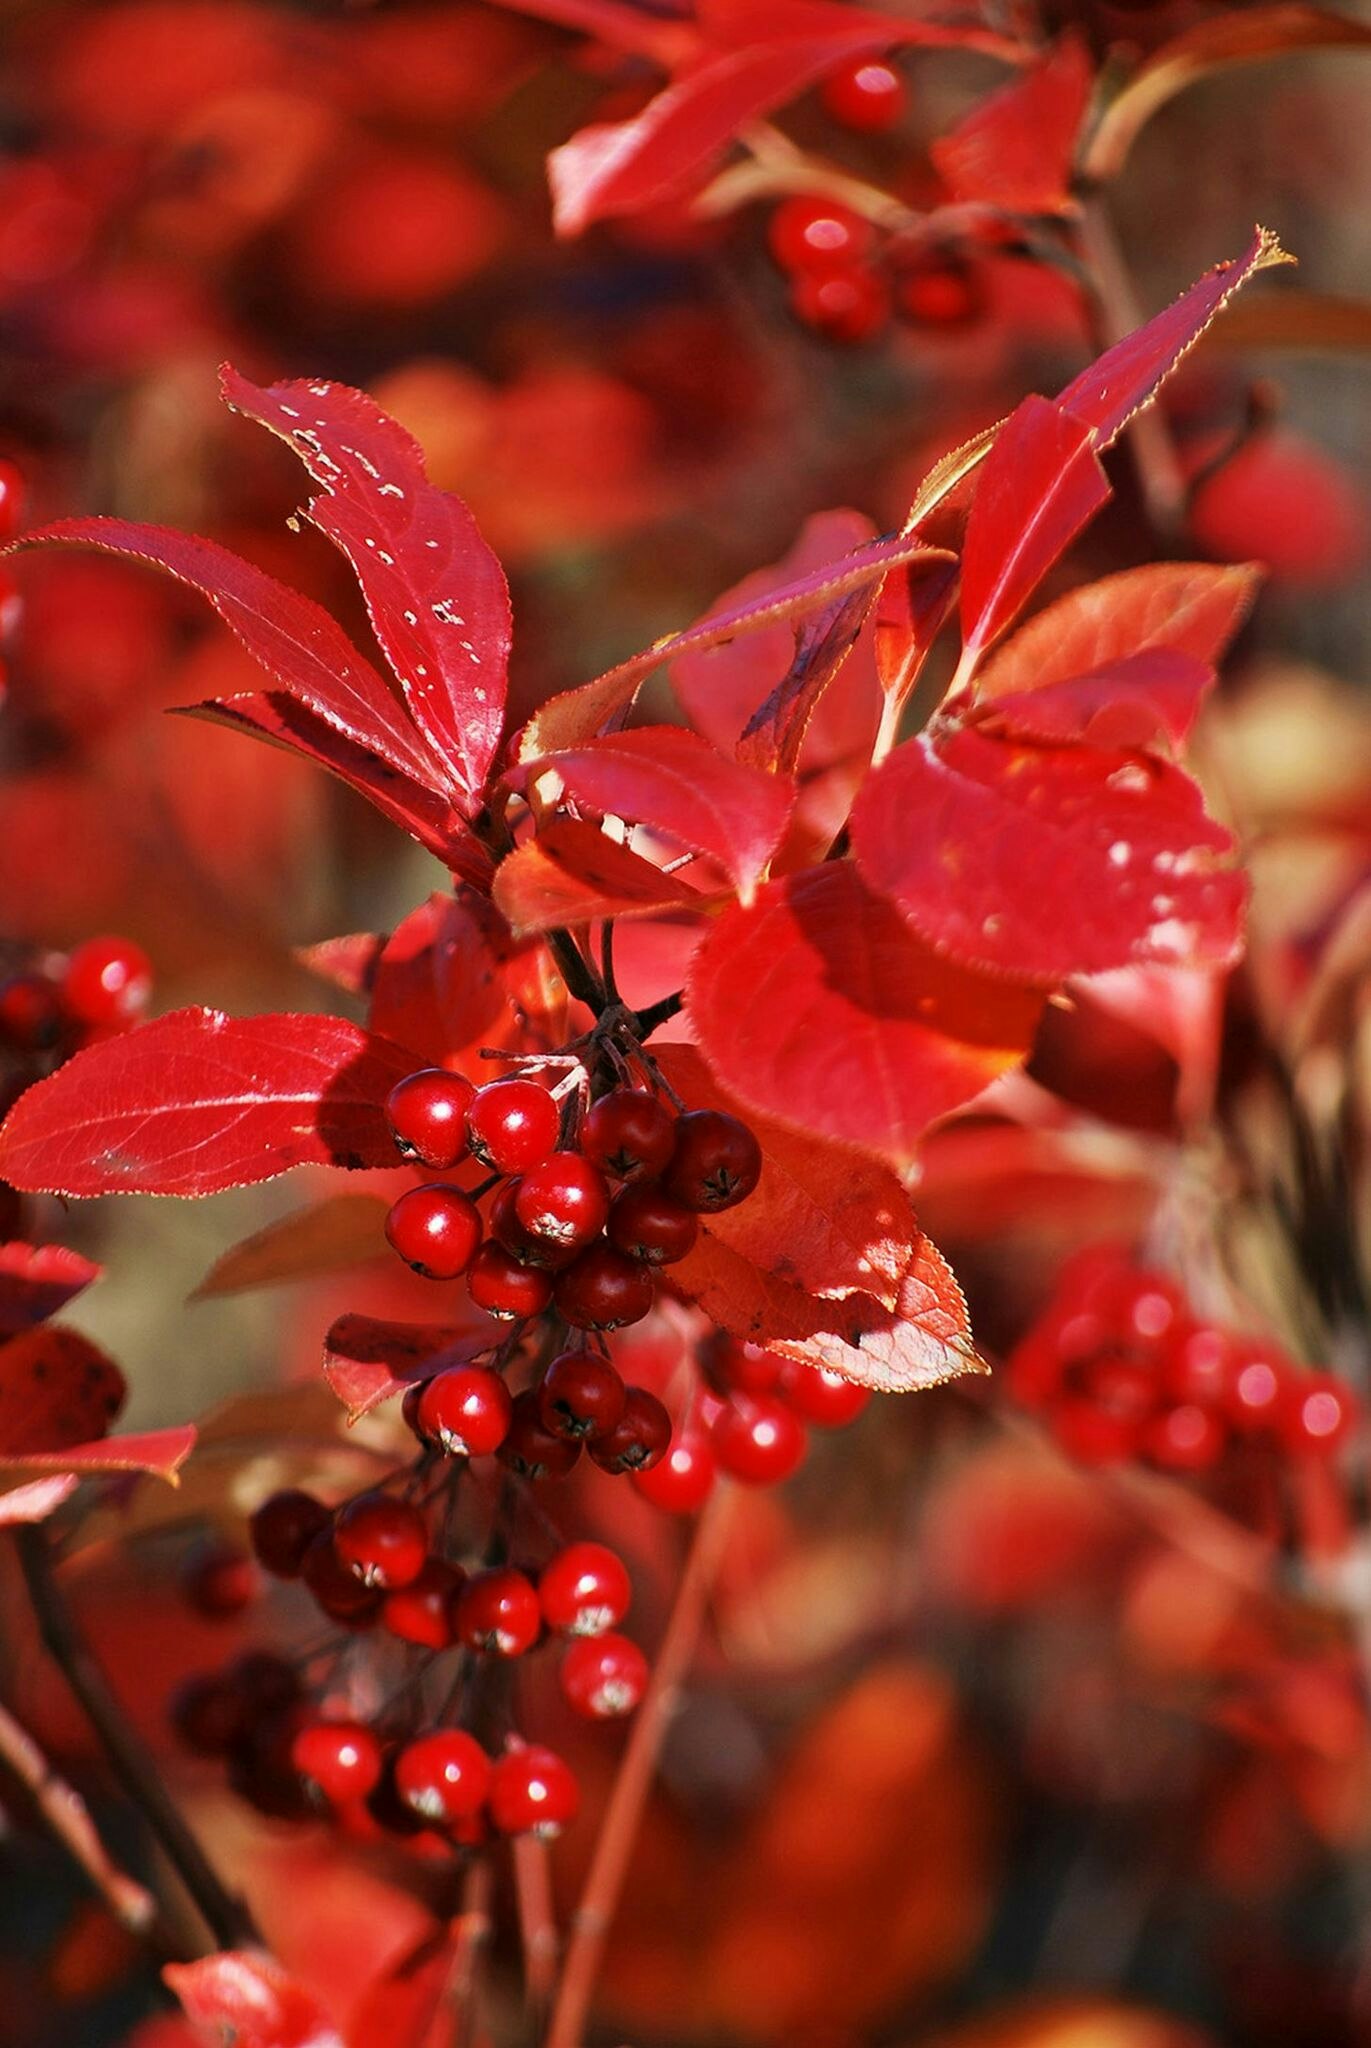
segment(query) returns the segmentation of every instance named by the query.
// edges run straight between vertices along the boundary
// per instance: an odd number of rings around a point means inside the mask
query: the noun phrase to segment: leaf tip
[[[1264,269],[1283,266],[1298,266],[1299,258],[1284,248],[1276,232],[1258,223],[1255,229],[1258,245],[1258,253],[1252,267],[1254,272]]]

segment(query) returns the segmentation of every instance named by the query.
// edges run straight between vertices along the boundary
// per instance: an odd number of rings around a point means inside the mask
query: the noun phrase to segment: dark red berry
[[[249,1534],[254,1553],[266,1570],[279,1578],[293,1578],[300,1575],[306,1552],[313,1540],[332,1528],[332,1512],[315,1497],[299,1489],[284,1489],[268,1497],[250,1517]]]
[[[699,1227],[696,1211],[655,1183],[626,1188],[611,1205],[606,1234],[613,1245],[627,1255],[650,1266],[673,1264],[685,1258],[696,1243]]]
[[[60,992],[51,980],[39,973],[24,973],[13,977],[0,986],[0,1041],[18,1053],[32,1054],[50,1050],[60,1040],[65,1022]]]
[[[787,1359],[781,1364],[777,1390],[795,1411],[807,1422],[823,1428],[841,1428],[854,1421],[869,1403],[872,1391],[832,1371]]]
[[[773,1391],[778,1385],[783,1362],[780,1356],[755,1343],[737,1339],[725,1331],[717,1330],[704,1340],[698,1352],[700,1366],[710,1386],[725,1396],[735,1391],[760,1393]]]
[[[446,1170],[456,1165],[467,1151],[467,1112],[476,1090],[465,1077],[440,1068],[428,1068],[409,1075],[392,1090],[387,1102],[387,1114],[400,1154],[435,1169]]]
[[[301,1693],[300,1675],[295,1666],[277,1653],[263,1650],[245,1652],[228,1666],[226,1675],[242,1694],[254,1715],[268,1714],[286,1707],[299,1700]]]
[[[312,1818],[315,1812],[314,1797],[307,1782],[295,1768],[290,1754],[295,1735],[310,1717],[302,1702],[253,1719],[229,1760],[228,1781],[233,1790],[262,1813],[274,1819],[297,1822]]]
[[[675,1144],[675,1117],[664,1102],[643,1090],[625,1087],[612,1090],[592,1105],[581,1125],[580,1144],[585,1156],[605,1172],[624,1182],[658,1177],[669,1162]]]
[[[384,1222],[387,1239],[402,1259],[424,1277],[442,1281],[456,1278],[468,1269],[483,1237],[480,1213],[469,1196],[454,1186],[436,1183],[417,1186],[404,1192],[391,1207]]]
[[[382,1746],[371,1728],[355,1721],[314,1721],[297,1730],[290,1745],[292,1767],[303,1777],[312,1783],[330,1803],[339,1805],[366,1799],[379,1781],[382,1768]]]
[[[473,1302],[497,1319],[513,1321],[541,1314],[552,1300],[553,1282],[549,1272],[523,1264],[492,1239],[488,1239],[480,1248],[472,1262],[467,1277],[468,1292]]]
[[[544,1427],[556,1435],[580,1442],[602,1436],[617,1424],[624,1410],[625,1386],[611,1362],[600,1354],[583,1349],[560,1353],[547,1367],[539,1392],[539,1414]]]
[[[1200,1471],[1212,1467],[1224,1452],[1227,1432],[1212,1410],[1186,1402],[1160,1410],[1147,1421],[1142,1433],[1141,1450],[1162,1469],[1177,1471]]]
[[[417,1419],[422,1436],[451,1455],[476,1456],[492,1454],[502,1443],[509,1426],[512,1405],[510,1393],[500,1374],[480,1366],[455,1366],[436,1374],[423,1389],[417,1405]]]
[[[603,1175],[596,1166],[577,1152],[554,1152],[522,1177],[514,1199],[514,1216],[532,1240],[566,1250],[589,1244],[602,1230],[609,1212],[608,1192]]]
[[[590,1457],[600,1468],[612,1473],[646,1471],[660,1462],[667,1452],[671,1436],[670,1416],[659,1399],[645,1388],[631,1386],[626,1389],[624,1411],[614,1429],[589,1445]]]
[[[464,1578],[462,1572],[437,1558],[429,1557],[417,1577],[406,1586],[386,1593],[379,1618],[386,1631],[402,1640],[435,1650],[447,1649],[453,1642],[452,1609]]]
[[[692,1432],[673,1440],[660,1462],[632,1473],[632,1486],[643,1498],[661,1511],[676,1514],[690,1514],[698,1511],[713,1490],[716,1474],[715,1459],[703,1434]]]
[[[454,1616],[455,1636],[465,1647],[511,1657],[520,1656],[534,1645],[541,1631],[542,1615],[537,1593],[527,1575],[512,1568],[496,1568],[476,1573],[466,1581],[457,1598]]]
[[[24,514],[27,491],[26,479],[20,467],[10,459],[0,457],[0,546],[10,541],[18,531]]]
[[[749,1485],[771,1485],[787,1479],[800,1465],[806,1450],[806,1428],[790,1407],[775,1394],[738,1394],[723,1407],[711,1425],[711,1443],[718,1466],[728,1475]]]
[[[169,1706],[169,1718],[180,1740],[194,1753],[205,1756],[225,1756],[244,1736],[252,1706],[243,1691],[227,1673],[216,1673],[193,1676],[176,1689]]]
[[[556,1147],[560,1122],[557,1104],[547,1090],[535,1082],[519,1077],[489,1083],[477,1090],[468,1111],[469,1146],[484,1163],[503,1174],[524,1173],[541,1162]]]
[[[789,273],[815,274],[848,268],[866,257],[875,245],[875,231],[871,222],[841,203],[817,195],[799,194],[782,201],[772,213],[768,227],[768,242],[774,258],[781,268]]]
[[[540,1390],[528,1389],[515,1397],[509,1430],[498,1454],[501,1463],[531,1480],[565,1476],[574,1466],[580,1454],[580,1445],[577,1440],[561,1437],[548,1430],[541,1419]]]
[[[458,1729],[444,1729],[418,1737],[401,1748],[392,1767],[395,1788],[401,1800],[430,1824],[446,1826],[474,1815],[485,1803],[491,1780],[490,1760],[472,1735]]]
[[[337,1513],[333,1541],[339,1558],[365,1586],[385,1591],[410,1584],[419,1576],[428,1555],[428,1529],[422,1512],[410,1503],[377,1490],[354,1497]]]
[[[986,291],[977,270],[959,258],[940,253],[921,257],[900,272],[895,285],[895,303],[901,315],[919,325],[956,331],[978,321],[986,310]]]
[[[853,345],[869,340],[885,326],[891,313],[891,292],[883,274],[869,267],[856,265],[843,269],[798,272],[791,281],[790,306],[798,321],[830,340]]]
[[[616,1626],[627,1612],[631,1597],[630,1579],[622,1560],[604,1545],[588,1541],[571,1544],[550,1560],[539,1576],[538,1590],[543,1616],[550,1628],[563,1634],[599,1635]]]
[[[499,1832],[508,1836],[531,1831],[548,1840],[557,1836],[575,1817],[579,1808],[579,1791],[573,1772],[559,1756],[544,1747],[531,1747],[504,1756],[493,1765],[488,1803],[491,1820]]]
[[[62,997],[67,1013],[79,1023],[100,1030],[119,1029],[134,1022],[146,1006],[152,987],[152,965],[147,953],[130,938],[112,935],[103,935],[84,942],[69,955],[62,980]]]
[[[900,74],[887,61],[871,58],[856,59],[829,75],[820,88],[822,104],[831,117],[856,133],[878,133],[893,127],[903,115],[907,98],[905,84]]]
[[[752,1131],[743,1122],[722,1111],[702,1110],[687,1113],[677,1120],[675,1150],[664,1181],[667,1189],[693,1210],[710,1213],[727,1209],[743,1201],[757,1185],[763,1164],[760,1147]]]
[[[603,1241],[591,1245],[557,1279],[552,1293],[556,1308],[569,1324],[584,1329],[612,1329],[635,1323],[648,1314],[655,1297],[655,1284],[651,1270]]]
[[[1322,1373],[1292,1373],[1279,1420],[1280,1436],[1290,1452],[1328,1454],[1340,1447],[1355,1430],[1359,1417],[1358,1405],[1352,1391],[1335,1377]]]
[[[185,1561],[182,1573],[182,1588],[187,1601],[200,1613],[210,1618],[225,1618],[241,1613],[251,1602],[258,1590],[258,1571],[253,1559],[237,1546],[217,1541],[209,1541],[195,1547]]]
[[[379,1620],[384,1597],[381,1589],[367,1586],[338,1555],[331,1530],[313,1538],[306,1551],[300,1576],[324,1614],[331,1620],[348,1629],[366,1630]]]
[[[569,1644],[559,1669],[559,1682],[564,1697],[575,1712],[592,1719],[613,1718],[631,1713],[641,1701],[648,1679],[648,1663],[638,1644],[618,1633],[608,1633]]]

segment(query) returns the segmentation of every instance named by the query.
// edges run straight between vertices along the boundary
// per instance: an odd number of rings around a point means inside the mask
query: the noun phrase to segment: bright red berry
[[[444,1729],[413,1739],[400,1750],[394,1763],[394,1786],[401,1799],[427,1822],[444,1826],[474,1815],[485,1802],[491,1779],[491,1763],[485,1752],[471,1735],[459,1729]]]
[[[24,600],[18,585],[13,577],[0,569],[0,646],[4,646],[16,636],[24,616]]]
[[[556,1270],[572,1261],[580,1247],[577,1243],[561,1244],[551,1239],[532,1237],[519,1220],[516,1205],[523,1182],[520,1176],[503,1182],[490,1203],[488,1231],[518,1263]]]
[[[617,1424],[624,1410],[625,1392],[623,1381],[610,1361],[596,1352],[576,1350],[560,1354],[548,1365],[539,1390],[539,1414],[544,1427],[555,1435],[581,1441],[603,1436]]]
[[[1210,1409],[1187,1403],[1179,1403],[1154,1414],[1144,1428],[1141,1448],[1153,1463],[1166,1470],[1191,1472],[1208,1469],[1216,1463],[1224,1451],[1227,1435],[1224,1425]]]
[[[1331,1375],[1319,1373],[1292,1374],[1279,1422],[1281,1438],[1292,1452],[1330,1453],[1342,1445],[1356,1428],[1359,1417],[1357,1402],[1350,1389]]]
[[[957,330],[973,323],[985,313],[985,291],[977,272],[962,259],[942,254],[928,254],[901,270],[895,284],[895,301],[901,315],[920,326]]]
[[[504,1756],[493,1765],[488,1803],[492,1823],[504,1835],[534,1832],[546,1839],[554,1838],[575,1818],[579,1808],[579,1792],[575,1776],[565,1762],[552,1751],[541,1747],[531,1747]]]
[[[655,1283],[650,1269],[605,1242],[593,1243],[571,1266],[558,1275],[552,1294],[557,1309],[567,1322],[582,1329],[612,1329],[635,1323],[648,1314],[655,1297]]]
[[[540,1390],[528,1389],[515,1397],[510,1427],[497,1455],[502,1463],[530,1480],[565,1476],[574,1466],[580,1454],[580,1441],[560,1436],[548,1430],[541,1418]]]
[[[630,1714],[640,1703],[648,1681],[648,1663],[642,1651],[634,1641],[614,1632],[572,1642],[567,1648],[558,1673],[562,1694],[574,1711],[590,1719],[605,1719]]]
[[[90,939],[74,949],[68,958],[62,980],[62,998],[68,1013],[79,1023],[98,1030],[120,1029],[134,1022],[146,1005],[152,990],[152,964],[146,952],[133,941],[123,936],[104,935]]]
[[[630,1579],[622,1560],[604,1545],[586,1541],[570,1544],[550,1561],[539,1575],[538,1590],[543,1616],[550,1628],[563,1634],[599,1635],[616,1626],[627,1612],[631,1597]]]
[[[829,1370],[786,1359],[781,1366],[778,1381],[778,1391],[795,1412],[807,1422],[822,1428],[834,1429],[848,1426],[865,1408],[871,1399],[871,1390]]]
[[[887,61],[870,58],[855,60],[829,75],[820,88],[821,103],[832,118],[857,133],[877,133],[889,129],[897,123],[905,110],[907,95],[903,78]]]
[[[467,1275],[468,1292],[473,1302],[499,1320],[521,1320],[542,1313],[553,1299],[553,1281],[548,1272],[522,1263],[492,1239],[488,1239],[475,1255]]]
[[[336,1518],[333,1540],[339,1558],[365,1586],[385,1591],[410,1584],[418,1577],[428,1556],[428,1531],[424,1516],[415,1505],[378,1490],[356,1496],[341,1508]]]
[[[756,1136],[743,1122],[722,1111],[703,1110],[686,1113],[677,1120],[675,1150],[664,1181],[668,1190],[693,1210],[709,1213],[725,1210],[743,1201],[755,1189],[762,1170],[762,1154]]]
[[[482,1224],[479,1211],[470,1197],[457,1187],[436,1183],[417,1186],[404,1192],[391,1207],[384,1222],[387,1239],[402,1259],[425,1278],[450,1281],[467,1271],[482,1240]]]
[[[1292,1373],[1278,1354],[1253,1351],[1235,1360],[1224,1403],[1224,1411],[1235,1429],[1245,1435],[1256,1434],[1275,1427],[1286,1403]]]
[[[64,1013],[59,989],[48,977],[35,972],[15,975],[0,988],[0,1040],[17,1052],[31,1054],[49,1050],[58,1043],[63,1031]]]
[[[820,196],[800,194],[782,201],[773,211],[768,227],[768,241],[774,259],[784,271],[812,275],[850,267],[866,257],[874,247],[875,231],[871,222],[842,204]]]
[[[241,1613],[250,1603],[258,1590],[258,1571],[253,1559],[235,1545],[211,1541],[197,1546],[186,1559],[182,1574],[182,1589],[190,1605],[208,1618],[225,1618]]]
[[[291,1743],[290,1756],[295,1770],[314,1785],[332,1804],[344,1804],[366,1799],[381,1779],[382,1753],[380,1742],[371,1728],[354,1721],[336,1722],[314,1721],[297,1730]]]
[[[1215,1328],[1203,1325],[1183,1328],[1173,1336],[1162,1362],[1160,1377],[1163,1391],[1176,1402],[1218,1408],[1226,1403],[1237,1367],[1232,1343],[1225,1333]]]
[[[476,1090],[465,1077],[440,1068],[428,1068],[409,1075],[392,1090],[387,1102],[387,1115],[399,1150],[404,1157],[415,1159],[432,1169],[447,1170],[455,1166],[467,1150],[467,1112]]]
[[[0,457],[0,545],[9,542],[19,530],[25,509],[27,486],[23,471],[11,460]]]
[[[481,1366],[454,1366],[435,1375],[422,1389],[417,1405],[417,1419],[422,1436],[452,1456],[481,1456],[495,1452],[503,1441],[509,1426],[512,1407],[510,1392],[500,1374]]]
[[[402,1640],[434,1650],[447,1649],[453,1642],[452,1609],[464,1579],[462,1572],[437,1558],[429,1557],[417,1577],[406,1586],[387,1592],[382,1606],[380,1620],[387,1632]]]
[[[347,1628],[366,1629],[379,1619],[383,1597],[382,1589],[366,1586],[338,1554],[331,1530],[326,1530],[313,1538],[306,1549],[300,1575],[323,1612],[332,1620]]]
[[[693,1432],[675,1439],[659,1462],[632,1473],[632,1487],[649,1503],[663,1512],[689,1515],[699,1510],[712,1491],[716,1475],[715,1459],[703,1434]]]
[[[489,1166],[503,1174],[524,1173],[547,1157],[557,1144],[560,1120],[557,1104],[545,1088],[530,1080],[515,1077],[486,1084],[477,1090],[467,1113],[470,1148]]]
[[[807,1446],[805,1426],[791,1408],[775,1394],[739,1394],[722,1408],[711,1425],[711,1443],[719,1468],[731,1477],[752,1485],[771,1485],[787,1479],[801,1463]]]
[[[627,1255],[649,1266],[672,1264],[684,1259],[696,1243],[699,1228],[697,1212],[653,1182],[626,1188],[611,1205],[606,1234],[613,1245]]]
[[[675,1117],[665,1103],[643,1089],[615,1088],[593,1104],[583,1121],[579,1136],[583,1154],[606,1173],[624,1182],[655,1178],[668,1165],[675,1143]]]
[[[609,1212],[609,1197],[604,1178],[596,1166],[577,1152],[554,1152],[522,1177],[514,1199],[514,1216],[531,1239],[563,1249],[585,1246],[601,1232]]]
[[[624,1411],[614,1429],[589,1445],[589,1454],[596,1465],[611,1473],[646,1471],[660,1462],[667,1452],[671,1436],[670,1416],[659,1399],[643,1387],[631,1386],[626,1389]]]
[[[1049,1411],[1049,1421],[1055,1439],[1067,1454],[1084,1464],[1102,1465],[1125,1461],[1137,1455],[1140,1445],[1142,1424],[1139,1416],[1122,1414],[1099,1405],[1087,1395],[1068,1395],[1057,1402]]]
[[[477,1572],[466,1581],[458,1596],[454,1614],[455,1636],[465,1647],[511,1657],[520,1656],[533,1646],[541,1632],[542,1615],[537,1592],[527,1576],[516,1569],[504,1567]]]
[[[885,326],[891,313],[891,292],[883,274],[869,267],[854,265],[844,269],[798,272],[791,281],[790,306],[797,320],[829,340],[854,345],[869,340]]]
[[[269,1496],[252,1515],[249,1522],[249,1536],[255,1556],[267,1571],[280,1578],[293,1578],[300,1575],[306,1552],[313,1540],[332,1528],[332,1512],[312,1494],[296,1489],[284,1489]]]

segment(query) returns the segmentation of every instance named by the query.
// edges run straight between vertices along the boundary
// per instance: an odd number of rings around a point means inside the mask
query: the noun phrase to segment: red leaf
[[[0,1494],[0,1528],[40,1522],[50,1517],[69,1497],[79,1484],[79,1477],[73,1473],[59,1473],[18,1485]]]
[[[79,1477],[118,1473],[149,1473],[172,1482],[197,1442],[197,1431],[193,1425],[181,1425],[150,1432],[101,1438],[51,1451],[8,1457],[0,1452],[0,1464],[6,1472],[47,1471]]]
[[[388,1253],[383,1226],[389,1204],[377,1195],[344,1193],[326,1198],[272,1221],[219,1256],[189,1298],[207,1299],[289,1283],[343,1270]]]
[[[1095,747],[1148,751],[1167,746],[1178,752],[1185,744],[1216,673],[1209,664],[1172,649],[1159,648],[1124,657],[1093,673],[980,701],[965,714],[966,722],[996,735],[1038,743],[1081,742]]]
[[[1143,960],[1210,966],[1230,965],[1240,952],[1245,887],[1230,834],[1205,816],[1200,790],[1178,769],[1155,759],[1083,748],[1026,748],[962,728],[902,745],[868,778],[853,810],[852,833],[857,862],[870,885],[892,901],[924,940],[963,965],[1046,984]]]
[[[473,1358],[491,1349],[493,1340],[489,1325],[477,1331],[454,1326],[423,1325],[379,1319],[351,1312],[338,1318],[327,1332],[324,1345],[324,1377],[331,1390],[346,1407],[350,1424],[405,1388],[414,1379],[428,1376],[441,1366]]]
[[[36,1246],[21,1242],[0,1244],[0,1338],[7,1338],[52,1316],[102,1274],[103,1269],[75,1252],[56,1245]]]
[[[310,972],[333,987],[351,996],[364,997],[370,992],[380,954],[386,942],[384,936],[373,933],[344,934],[312,945],[292,949],[293,957]]]
[[[59,1451],[104,1437],[126,1396],[125,1380],[117,1365],[79,1331],[51,1325],[27,1330],[0,1346],[0,1459],[6,1460]]]
[[[509,594],[501,568],[462,501],[428,482],[421,451],[409,435],[363,394],[341,384],[301,379],[259,389],[228,366],[222,373],[223,394],[233,407],[268,427],[289,444],[324,491],[309,502],[309,517],[348,557],[360,582],[377,639],[399,679],[413,720],[439,760],[467,812],[478,807],[502,734],[511,628]]]
[[[188,2015],[212,2043],[232,2042],[232,2048],[346,2048],[346,2042],[311,1995],[266,1954],[252,1951],[226,1951],[186,1964],[167,1965],[162,1975]]]
[[[1158,563],[1124,571],[1072,590],[1032,618],[988,662],[977,678],[977,700],[1025,692],[1099,672],[1149,649],[1171,649],[1213,666],[1251,609],[1261,572],[1253,566],[1225,567],[1199,563]]]
[[[494,901],[516,933],[537,932],[609,917],[642,916],[657,911],[705,909],[713,898],[706,897],[585,821],[555,818],[538,836],[500,863],[493,890]]]
[[[1093,69],[1087,48],[1079,38],[1069,35],[1019,79],[980,101],[955,129],[931,145],[930,156],[953,197],[964,202],[983,202],[1026,214],[1052,214],[1069,208],[1077,142],[1093,86]]]
[[[567,795],[595,812],[655,828],[683,846],[719,862],[747,902],[785,832],[795,797],[790,780],[727,759],[703,739],[678,727],[646,727],[611,735],[545,757],[529,770],[533,777],[554,769]]]
[[[412,1056],[344,1020],[325,1016],[284,1015],[231,1019],[214,1010],[181,1010],[89,1049],[25,1092],[0,1130],[0,1174],[22,1189],[85,1196],[116,1192],[197,1196],[269,1178],[301,1163],[369,1167],[394,1164],[394,1144],[383,1111],[388,1092],[415,1065]]]
[[[461,1939],[461,1920],[439,1926],[399,1958],[367,1989],[350,2014],[347,2036],[347,2048],[442,2048],[443,2014],[448,2007],[445,1995],[452,1979],[457,1942]],[[441,2031],[435,2034],[435,2021]]]
[[[933,556],[915,561],[886,577],[874,616],[874,649],[880,687],[886,699],[885,730],[896,731],[900,713],[919,678],[932,647],[957,604],[958,568],[955,559]]]
[[[702,1050],[718,1078],[753,1110],[906,1164],[929,1124],[978,1094],[994,1077],[1026,1056],[1042,1002],[1031,992],[969,974],[922,945],[891,906],[869,891],[850,863],[832,863],[768,884],[752,908],[730,908],[711,928],[693,958],[688,983],[688,1012]]]
[[[455,893],[433,896],[409,914],[384,943],[373,974],[369,1023],[375,1033],[402,1043],[435,1064],[443,1064],[484,1043],[496,1043],[498,1026],[507,1013],[509,996],[501,970],[501,954],[509,951],[509,932],[498,912],[473,890],[459,888]]]

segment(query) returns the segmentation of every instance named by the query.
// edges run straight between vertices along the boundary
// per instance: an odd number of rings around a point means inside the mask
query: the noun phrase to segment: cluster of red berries
[[[918,327],[957,330],[977,321],[985,308],[984,286],[976,266],[957,251],[924,247],[904,250],[872,220],[839,201],[802,192],[784,200],[773,211],[767,229],[771,255],[788,279],[791,310],[800,322],[830,340],[855,344],[873,339],[895,317]]]
[[[1067,1263],[1050,1305],[1010,1356],[1007,1381],[1016,1400],[1040,1412],[1058,1443],[1081,1462],[1100,1464],[1140,1459],[1170,1472],[1208,1472],[1240,1444],[1289,1456],[1327,1456],[1344,1443],[1359,1423],[1358,1401],[1346,1385],[1329,1374],[1301,1369],[1275,1346],[1195,1317],[1169,1275],[1138,1268],[1119,1249],[1092,1248]]]

